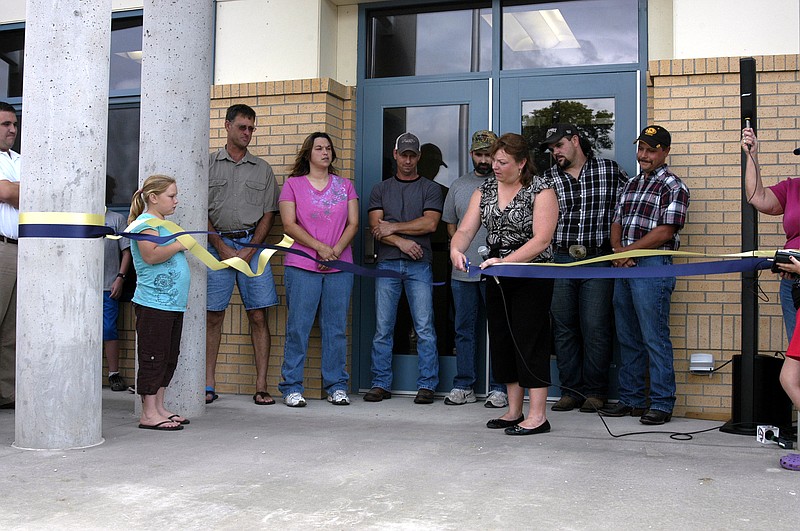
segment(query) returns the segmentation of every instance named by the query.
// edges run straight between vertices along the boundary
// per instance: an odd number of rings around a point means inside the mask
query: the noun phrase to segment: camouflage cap
[[[472,142],[470,150],[471,152],[481,150],[485,150],[490,148],[498,138],[496,134],[489,130],[479,130],[474,133],[472,137]]]

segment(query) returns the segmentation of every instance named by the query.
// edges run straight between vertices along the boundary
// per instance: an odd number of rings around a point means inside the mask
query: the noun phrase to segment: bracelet
[[[125,279],[126,277],[126,275],[122,273],[118,273],[117,276],[117,278],[120,278]]]

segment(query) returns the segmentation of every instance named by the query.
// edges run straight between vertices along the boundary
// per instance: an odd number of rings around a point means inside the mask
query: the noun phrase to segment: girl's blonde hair
[[[131,203],[130,212],[128,218],[128,224],[132,223],[135,219],[145,211],[146,205],[146,198],[151,194],[159,195],[167,190],[171,185],[176,183],[175,179],[166,175],[156,174],[148,177],[144,182],[141,189],[137,190],[133,195],[131,199]]]

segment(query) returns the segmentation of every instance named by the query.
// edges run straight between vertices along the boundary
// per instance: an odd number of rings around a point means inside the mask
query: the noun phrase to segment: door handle
[[[365,227],[364,250],[364,264],[373,264],[377,262],[377,258],[375,238],[372,234],[370,227]]]

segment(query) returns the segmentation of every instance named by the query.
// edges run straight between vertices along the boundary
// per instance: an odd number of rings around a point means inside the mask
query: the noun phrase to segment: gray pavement
[[[338,407],[313,399],[304,409],[253,405],[250,396],[224,395],[181,432],[163,433],[137,429],[132,394],[103,391],[103,444],[89,449],[64,451],[24,451],[13,448],[14,411],[0,410],[0,529],[593,529],[798,529],[800,525],[800,473],[780,469],[779,458],[788,452],[775,445],[760,445],[754,438],[711,431],[687,441],[670,440],[668,433],[696,431],[719,426],[716,422],[677,418],[659,430],[665,432],[613,438],[595,414],[549,412],[552,433],[514,438],[483,426],[500,411],[484,408],[482,403],[446,407],[439,397],[434,405],[415,405],[407,395],[372,405],[354,394],[351,406]],[[645,430],[636,418],[606,419],[615,434]]]

